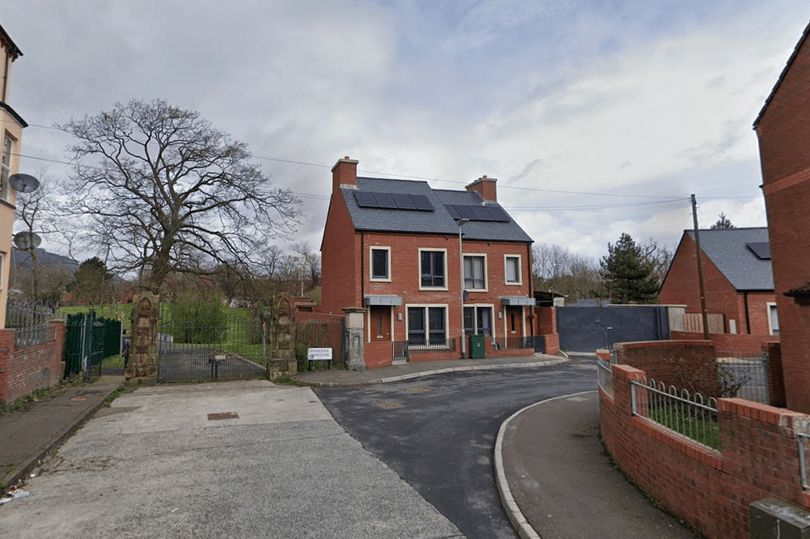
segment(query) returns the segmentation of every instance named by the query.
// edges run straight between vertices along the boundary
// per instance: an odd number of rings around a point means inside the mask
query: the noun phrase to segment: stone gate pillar
[[[344,308],[343,310],[346,314],[345,321],[347,356],[347,362],[346,367],[350,370],[357,370],[362,371],[366,370],[366,365],[364,361],[364,344],[365,336],[364,327],[366,308]]]
[[[150,385],[157,382],[158,372],[158,346],[159,312],[160,299],[158,295],[147,292],[134,296],[131,318],[131,328],[129,358],[125,376],[128,383]]]
[[[271,380],[281,376],[297,373],[297,361],[295,355],[295,307],[293,298],[288,295],[279,295],[274,298],[271,314],[269,321],[270,325],[269,331],[272,350],[268,359],[268,375]]]

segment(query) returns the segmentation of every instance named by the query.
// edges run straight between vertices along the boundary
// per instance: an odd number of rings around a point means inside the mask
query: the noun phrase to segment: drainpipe
[[[4,68],[3,78],[2,99],[0,99],[4,103],[6,102],[6,98],[8,83],[9,59],[10,53],[7,51],[5,55]]]
[[[365,307],[364,302],[365,293],[364,295],[365,286],[365,255],[364,232],[361,231],[361,299],[361,303],[360,307]]]
[[[749,313],[749,307],[748,292],[744,292],[744,302],[746,321],[746,328],[747,334],[751,334],[750,318]]]

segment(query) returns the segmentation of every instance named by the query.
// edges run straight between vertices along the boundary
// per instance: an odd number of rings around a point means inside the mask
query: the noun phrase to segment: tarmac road
[[[339,423],[368,450],[394,470],[470,538],[493,539],[517,537],[504,512],[494,481],[492,459],[495,440],[502,422],[520,408],[551,397],[596,389],[595,362],[575,359],[571,363],[534,369],[510,369],[439,375],[410,382],[392,383],[354,389],[316,389],[318,396]]]
[[[23,488],[30,494],[0,507],[0,537],[77,539],[110,537],[281,538],[462,538],[460,531],[387,466],[364,449],[337,424],[309,388],[279,387],[264,381],[233,382],[144,388],[120,397],[97,414],[36,471]],[[209,419],[208,414],[233,412],[239,417],[231,419]]]

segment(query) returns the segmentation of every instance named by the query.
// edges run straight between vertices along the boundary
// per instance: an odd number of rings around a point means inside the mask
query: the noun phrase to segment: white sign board
[[[315,360],[332,360],[332,348],[308,348],[308,360],[312,361]]]

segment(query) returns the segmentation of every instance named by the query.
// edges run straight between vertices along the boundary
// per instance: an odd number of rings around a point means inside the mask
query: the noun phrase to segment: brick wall
[[[810,305],[802,305],[783,295],[786,291],[806,286],[810,281],[810,214],[807,210],[807,202],[810,198],[810,152],[805,151],[810,143],[810,93],[806,90],[810,82],[810,46],[805,40],[798,48],[789,67],[761,115],[756,127],[759,143],[766,208],[768,219],[774,281],[780,321],[780,336],[787,405],[792,409],[810,413],[810,340]]]
[[[393,359],[393,345],[391,341],[373,341],[364,343],[364,363],[368,369],[383,367],[392,365]]]
[[[642,418],[632,415],[631,380],[644,378],[649,373],[627,365],[613,365],[613,398],[600,390],[600,409],[601,429],[605,445],[612,456],[641,489],[710,539],[749,538],[749,504],[765,497],[774,497],[810,510],[810,495],[801,488],[796,430],[807,427],[810,416],[754,403],[740,399],[719,399],[721,444],[721,452],[706,448]]]
[[[58,320],[49,323],[49,335],[51,339],[44,343],[19,350],[15,350],[14,343],[14,329],[0,329],[0,402],[9,403],[36,390],[57,385],[62,380],[64,373],[64,364],[62,360],[62,353],[64,342],[64,321]]]
[[[763,351],[763,347],[769,342],[778,342],[779,336],[757,335],[710,334],[712,344],[718,357],[757,357],[761,355]],[[671,331],[671,340],[702,340],[703,336],[702,333],[694,333]]]
[[[614,345],[617,364],[629,365],[645,371],[648,377],[660,383],[699,392],[707,397],[718,395],[718,378],[714,347],[711,343],[703,340],[687,341],[676,341],[672,340],[626,343],[618,343]]]

